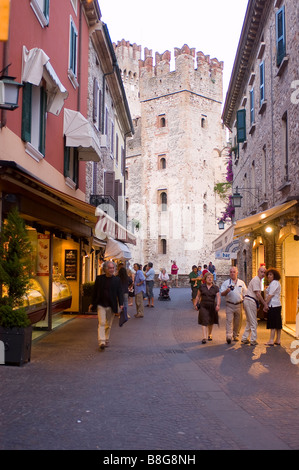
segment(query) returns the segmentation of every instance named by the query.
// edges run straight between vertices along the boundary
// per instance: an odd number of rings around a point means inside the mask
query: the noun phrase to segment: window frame
[[[77,79],[78,67],[78,31],[75,23],[71,15],[70,19],[69,42],[69,53],[68,72],[68,76],[75,89],[79,86]]]
[[[64,149],[64,176],[71,187],[76,188],[78,188],[79,174],[79,152],[77,147],[67,147],[65,144]]]
[[[276,18],[275,24],[276,22],[276,64],[278,68],[281,64],[283,60],[286,55],[286,39],[285,16],[285,6],[283,5],[276,13],[275,20]],[[281,19],[280,17],[281,14]],[[280,30],[281,27],[281,32]]]
[[[259,64],[260,80],[260,105],[261,107],[265,100],[265,62],[264,60]]]
[[[249,92],[250,100],[249,99],[250,109],[250,125],[253,125],[255,122],[255,108],[254,104],[255,97],[254,88],[253,86]]]
[[[36,16],[42,28],[46,27],[49,25],[50,11],[50,0],[43,0],[43,8],[41,8],[40,1],[38,0],[30,0],[30,5]]]
[[[246,141],[246,109],[244,108],[237,111],[237,143],[242,143]]]
[[[26,144],[26,152],[38,161],[42,160],[45,156],[46,131],[47,111],[47,94],[46,89],[42,86],[36,86],[26,81],[23,88],[22,117],[21,138]]]

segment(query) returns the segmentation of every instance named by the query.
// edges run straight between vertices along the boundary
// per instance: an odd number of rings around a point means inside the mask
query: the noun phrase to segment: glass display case
[[[46,315],[47,309],[47,303],[45,295],[43,290],[41,286],[37,280],[32,278],[29,283],[29,288],[26,294],[23,299],[23,304],[21,305],[25,308],[32,325],[44,319]]]
[[[60,274],[53,274],[52,293],[52,314],[58,313],[63,311],[71,307],[72,299],[72,294],[70,286],[67,280]]]

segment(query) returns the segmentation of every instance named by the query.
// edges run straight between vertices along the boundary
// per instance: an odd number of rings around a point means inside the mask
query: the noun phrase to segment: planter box
[[[31,354],[32,332],[32,327],[30,326],[25,328],[6,328],[0,327],[0,339],[4,344],[5,365],[15,365],[20,366],[27,362],[30,362]]]

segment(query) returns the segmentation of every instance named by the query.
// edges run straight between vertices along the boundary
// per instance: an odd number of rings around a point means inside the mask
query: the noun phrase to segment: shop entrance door
[[[298,295],[299,277],[291,276],[287,276],[285,279],[285,286],[286,290],[285,295],[285,322],[288,324],[294,324],[295,327],[297,310]]]

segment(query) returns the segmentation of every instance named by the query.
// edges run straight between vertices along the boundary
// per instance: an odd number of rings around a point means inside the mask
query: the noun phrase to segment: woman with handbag
[[[198,322],[202,327],[203,336],[202,343],[205,344],[207,340],[212,342],[212,333],[213,325],[218,323],[218,311],[219,313],[221,299],[218,286],[215,285],[213,281],[213,273],[207,272],[204,276],[204,281],[199,288],[196,300],[196,305],[198,305]]]
[[[273,268],[268,268],[266,275],[269,282],[269,285],[266,290],[266,297],[265,301],[268,306],[267,315],[267,329],[270,329],[270,338],[266,345],[271,346],[280,345],[280,341],[282,326],[281,308],[282,309],[280,298],[281,290],[281,286],[279,282],[281,277],[279,272]],[[276,339],[274,338],[276,333]]]

